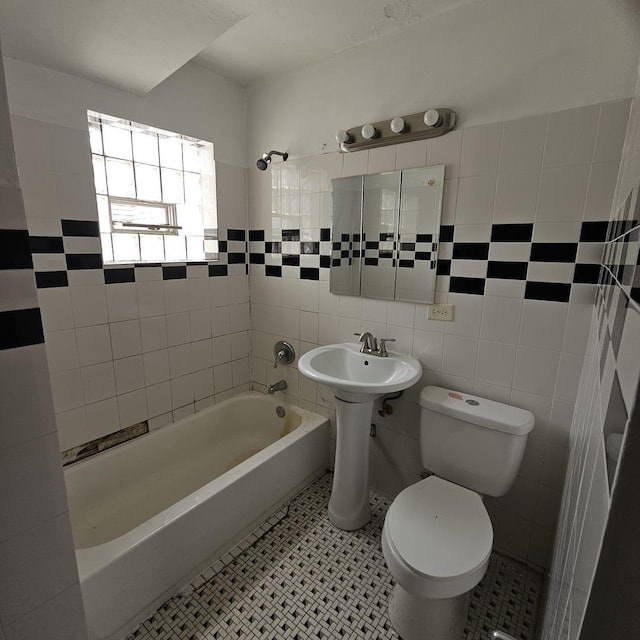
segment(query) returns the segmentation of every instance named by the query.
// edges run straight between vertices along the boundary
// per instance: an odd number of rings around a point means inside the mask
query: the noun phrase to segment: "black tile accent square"
[[[282,277],[282,268],[281,266],[271,265],[266,265],[265,268],[265,274],[266,276],[275,277]]]
[[[447,260],[439,259],[437,262],[437,272],[436,270],[437,275],[446,276],[450,275],[451,269],[451,260]]]
[[[228,242],[225,240],[219,240],[218,245],[219,253],[227,253],[228,249]]]
[[[607,221],[587,221],[582,223],[580,239],[581,242],[604,242],[606,239],[609,222]]]
[[[485,280],[482,278],[473,278],[452,276],[450,279],[450,292],[483,295],[485,287]]]
[[[329,268],[330,266],[330,256],[321,255],[320,258],[320,268]]]
[[[227,229],[227,241],[246,241],[246,231],[243,229]]]
[[[577,253],[578,243],[533,243],[531,251],[531,261],[540,262],[562,262],[566,263],[575,262]]]
[[[415,254],[415,260],[423,261],[427,261],[431,260],[432,256],[431,252],[417,251]]]
[[[433,235],[431,234],[417,234],[416,237],[416,241],[417,243],[424,242],[433,242]],[[441,241],[443,241],[442,238]]]
[[[246,261],[246,254],[243,252],[233,252],[228,254],[228,264],[244,264]]]
[[[0,230],[0,269],[6,270],[11,269],[29,269],[33,267],[29,237],[27,230]]]
[[[39,289],[47,288],[64,287],[68,286],[68,279],[66,271],[51,271],[47,272],[35,272],[36,286]]]
[[[601,268],[599,264],[576,264],[574,273],[573,282],[576,283],[584,283],[595,284],[599,281],[600,269]]]
[[[377,266],[379,262],[377,258],[373,258],[365,257],[365,266]],[[339,264],[335,266],[340,266]]]
[[[515,223],[513,224],[496,224],[492,225],[491,234],[491,242],[527,242],[531,241],[533,233],[533,223]]]
[[[489,249],[489,243],[466,243],[454,242],[453,249],[453,259],[484,260],[488,259]]]
[[[104,278],[105,284],[128,283],[135,282],[135,270],[132,266],[128,268],[112,268],[104,270]]]
[[[281,254],[282,249],[282,243],[278,241],[279,242],[268,242],[268,240],[265,244],[265,253]]]
[[[264,264],[265,262],[265,256],[264,254],[256,253],[250,253],[249,256],[249,260],[250,264]]]
[[[414,268],[414,265],[415,261],[413,260],[404,260],[402,259],[398,261],[398,266],[401,268]]]
[[[570,284],[558,283],[534,282],[527,282],[525,288],[525,299],[544,300],[550,301],[567,302],[569,301],[571,286]]]
[[[65,257],[68,270],[99,269],[103,269],[102,254],[66,254]]]
[[[219,277],[228,275],[228,267],[225,263],[224,265],[218,264],[209,264],[208,269],[209,277]]]
[[[300,256],[291,254],[282,254],[282,266],[300,266]]]
[[[265,237],[265,231],[262,229],[258,230],[249,230],[249,241],[264,241]]]
[[[31,252],[34,253],[41,254],[64,253],[63,238],[59,237],[35,236],[31,236],[30,239]]]
[[[0,312],[0,350],[3,350],[44,343],[44,337],[39,307],[27,309]]]
[[[100,232],[99,225],[97,221],[63,220],[61,222],[63,236],[74,237],[100,237]]]
[[[527,275],[528,266],[527,262],[490,261],[489,261],[488,263],[487,278],[504,279],[525,280]]]
[[[287,241],[291,242],[296,241],[300,241],[300,229],[282,229],[282,242]]]
[[[440,230],[439,242],[453,242],[454,232],[454,225],[441,225]]]
[[[320,231],[320,240],[323,241],[330,241],[331,237],[331,232],[330,228],[321,228]]]
[[[319,280],[319,268],[302,267],[300,270],[300,278],[304,280]]]
[[[187,270],[186,266],[163,266],[162,268],[163,280],[180,279],[186,279],[187,275]]]

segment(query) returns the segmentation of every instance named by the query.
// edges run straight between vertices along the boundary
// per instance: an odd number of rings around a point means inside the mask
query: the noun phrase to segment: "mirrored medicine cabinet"
[[[444,184],[444,164],[429,167],[334,179],[332,183],[333,199],[332,224],[332,249],[330,271],[330,290],[333,294],[422,303],[434,303],[438,243]]]

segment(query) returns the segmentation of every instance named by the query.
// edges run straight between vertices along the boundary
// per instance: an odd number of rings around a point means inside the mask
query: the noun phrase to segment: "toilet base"
[[[427,599],[416,597],[408,592],[396,583],[393,590],[389,604],[389,615],[392,625],[402,640],[460,640],[465,626],[470,597],[470,591],[452,598],[438,599]]]

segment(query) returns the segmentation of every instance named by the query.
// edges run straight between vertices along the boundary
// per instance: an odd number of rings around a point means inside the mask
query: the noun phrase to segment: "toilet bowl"
[[[402,640],[459,640],[465,625],[470,593],[486,573],[493,544],[493,528],[479,491],[498,497],[509,491],[520,465],[528,434],[534,426],[533,415],[529,412],[488,400],[432,386],[423,389],[420,396],[421,412],[420,440],[423,465],[435,474],[404,489],[395,499],[387,511],[381,541],[385,560],[396,583],[389,604],[389,618]]]

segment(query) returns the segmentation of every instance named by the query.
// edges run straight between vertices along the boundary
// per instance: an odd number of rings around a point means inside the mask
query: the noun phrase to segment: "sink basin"
[[[371,395],[379,395],[396,392],[410,387],[421,378],[422,368],[418,360],[410,356],[390,351],[388,357],[382,357],[360,353],[360,343],[342,343],[319,347],[308,352],[299,359],[298,368],[301,373],[315,382],[328,386],[335,391]]]

